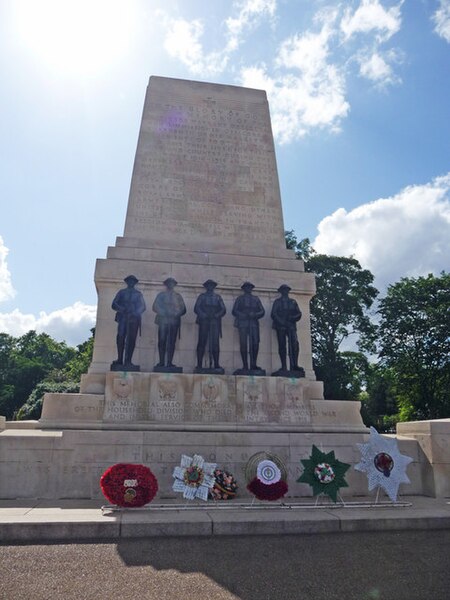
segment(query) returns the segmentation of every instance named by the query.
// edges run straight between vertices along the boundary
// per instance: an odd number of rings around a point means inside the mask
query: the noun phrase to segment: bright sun
[[[123,0],[17,0],[14,4],[17,29],[21,42],[33,52],[34,57],[56,71],[70,75],[86,75],[93,74],[112,64],[129,49],[136,26],[135,2]]]

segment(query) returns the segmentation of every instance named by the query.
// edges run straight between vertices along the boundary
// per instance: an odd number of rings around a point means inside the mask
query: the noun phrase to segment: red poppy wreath
[[[152,501],[158,490],[158,483],[156,477],[148,467],[138,464],[119,463],[108,468],[101,477],[100,484],[102,492],[108,501],[115,505],[122,507],[140,507]]]

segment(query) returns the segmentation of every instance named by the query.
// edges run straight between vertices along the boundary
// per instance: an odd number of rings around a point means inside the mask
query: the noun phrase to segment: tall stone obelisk
[[[251,281],[267,312],[260,323],[261,339],[258,362],[268,374],[280,367],[276,338],[271,326],[270,311],[278,286],[288,284],[303,313],[299,326],[300,361],[315,397],[321,397],[321,390],[312,370],[309,315],[309,301],[315,290],[314,275],[304,272],[303,263],[285,248],[283,219],[273,137],[267,99],[264,91],[231,86],[156,77],[151,77],[146,96],[132,178],[124,233],[108,251],[107,258],[97,261],[95,280],[98,293],[98,309],[93,363],[82,384],[82,391],[97,390],[115,355],[115,324],[110,302],[128,274],[137,276],[148,309],[143,315],[141,336],[138,340],[133,361],[140,365],[142,372],[149,372],[157,362],[157,329],[151,309],[156,294],[163,289],[162,282],[170,276],[178,281],[177,289],[183,296],[187,307],[175,356],[175,363],[183,367],[185,373],[193,373],[198,330],[192,308],[206,278],[214,279],[228,309],[223,324],[220,359],[227,375],[241,366],[238,334],[230,311],[244,281]]]

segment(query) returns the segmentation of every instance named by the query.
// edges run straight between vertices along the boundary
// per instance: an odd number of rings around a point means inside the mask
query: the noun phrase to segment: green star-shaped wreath
[[[314,496],[321,494],[326,494],[336,503],[337,497],[338,490],[342,487],[348,487],[348,483],[345,481],[344,476],[350,465],[339,461],[335,457],[334,451],[327,453],[321,452],[314,444],[312,447],[312,453],[309,459],[300,459],[304,467],[304,472],[297,481],[309,484],[312,488]]]

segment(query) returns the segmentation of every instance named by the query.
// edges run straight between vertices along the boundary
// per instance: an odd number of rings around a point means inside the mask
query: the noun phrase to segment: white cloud
[[[311,28],[296,33],[279,42],[273,53],[273,60],[251,64],[244,62],[239,71],[238,84],[266,90],[269,98],[274,135],[281,144],[299,139],[314,129],[325,129],[335,132],[340,131],[342,121],[349,113],[350,105],[346,96],[346,79],[349,74],[349,65],[356,62],[359,66],[359,74],[380,88],[401,81],[394,72],[394,64],[401,62],[401,52],[380,47],[400,29],[402,0],[390,8],[385,8],[379,0],[362,0],[356,9],[345,8],[340,3],[317,10],[311,20]],[[232,2],[231,16],[223,21],[224,43],[220,50],[207,53],[204,49],[202,41],[207,32],[206,24],[199,20],[172,19],[162,12],[163,25],[166,30],[165,47],[169,54],[183,63],[193,74],[204,77],[218,76],[226,70],[233,71],[232,56],[242,43],[251,39],[250,35],[262,21],[276,24],[277,0],[245,0]]]
[[[416,276],[448,270],[450,251],[450,173],[424,185],[414,185],[407,187],[394,196],[373,201],[348,212],[343,207],[321,221],[318,227],[319,233],[312,246],[321,253],[345,256],[353,256],[359,260],[362,266],[372,271],[376,279],[376,285],[381,289],[405,276]]]
[[[433,20],[435,24],[435,30],[438,35],[450,43],[450,0],[440,0],[440,6],[433,15]]]
[[[204,26],[201,20],[172,19],[163,12],[159,11],[159,16],[166,30],[164,46],[169,55],[180,60],[194,75],[214,76],[223,72],[228,64],[232,53],[236,51],[244,39],[244,34],[257,26],[264,19],[271,19],[276,13],[276,0],[245,0],[233,3],[232,10],[236,15],[225,20],[225,44],[221,50],[206,53],[201,42],[204,32]]]
[[[62,309],[54,311],[48,314],[42,311],[37,318],[34,314],[25,314],[16,309],[9,313],[0,313],[0,331],[16,337],[23,335],[32,329],[38,332],[45,332],[54,338],[59,341],[66,341],[68,345],[75,346],[85,341],[89,337],[91,328],[95,325],[96,315],[96,307],[91,305],[87,305],[81,302],[76,302],[71,306]]]
[[[171,57],[179,59],[194,74],[198,75],[213,76],[218,74],[223,71],[228,61],[227,55],[222,52],[213,52],[205,55],[200,40],[203,34],[203,25],[201,21],[197,20],[189,21],[182,19],[177,19],[170,22],[169,28],[163,45]]]
[[[369,56],[361,57],[360,62],[360,71],[361,75],[375,81],[385,81],[390,79],[392,75],[392,69],[379,53],[375,52]]]
[[[398,51],[392,50],[384,53],[377,51],[361,52],[356,56],[360,67],[360,75],[370,80],[379,86],[384,86],[388,84],[398,83],[400,80],[394,73],[393,69],[390,63],[401,61],[401,56]]]
[[[352,13],[351,8],[346,8],[341,22],[340,27],[345,39],[348,39],[355,34],[376,32],[376,37],[378,41],[386,41],[400,30],[401,22],[401,13],[400,11],[403,0],[396,5],[388,9],[383,6],[379,0],[362,0],[360,6]]]
[[[331,23],[333,16],[331,16],[318,33],[308,31],[302,35],[295,35],[285,40],[280,46],[275,61],[276,73],[273,77],[268,74],[265,66],[245,68],[241,70],[241,81],[244,86],[266,89],[269,98],[274,134],[281,144],[303,137],[312,127],[329,128],[335,131],[339,130],[340,120],[346,116],[350,107],[345,98],[345,77],[343,71],[336,65],[329,62],[329,42],[334,33]]]
[[[250,28],[254,28],[259,23],[261,19],[267,18],[271,19],[275,16],[277,4],[276,0],[245,0],[234,5],[239,8],[238,16],[228,18],[225,23],[227,31],[227,49],[230,51],[235,50],[241,42],[241,37],[244,32]]]
[[[3,301],[11,299],[15,296],[16,293],[13,287],[11,280],[11,275],[8,268],[7,261],[7,257],[9,250],[4,244],[2,237],[0,235],[0,301]]]

